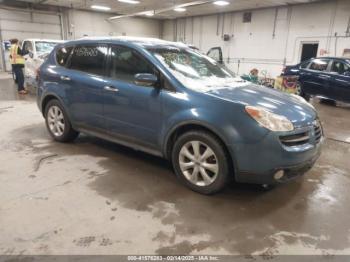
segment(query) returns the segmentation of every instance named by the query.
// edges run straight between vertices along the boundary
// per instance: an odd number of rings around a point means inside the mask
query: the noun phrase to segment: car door
[[[66,67],[59,72],[60,85],[65,89],[65,95],[71,116],[71,117],[75,124],[83,128],[94,130],[95,129],[105,129],[105,125],[103,113],[103,88],[106,84],[105,77],[106,73],[107,45],[99,44],[81,44],[75,46]]]
[[[26,54],[24,55],[25,61],[24,73],[25,77],[34,79],[36,74],[36,68],[34,68],[34,58],[35,60],[34,53],[35,55],[34,45],[32,41],[27,40],[23,42],[22,49]]]
[[[217,62],[221,64],[224,64],[223,59],[223,55],[221,47],[215,47],[211,48],[207,53],[207,56],[213,59]]]
[[[331,76],[327,70],[329,66],[330,60],[328,59],[314,59],[308,66],[305,70],[301,70],[299,74],[299,81],[301,82],[304,92],[308,94],[313,95],[327,96],[329,89],[329,83]]]
[[[124,46],[112,45],[110,48],[110,56],[108,68],[109,75],[109,79],[104,91],[105,96],[104,111],[108,130],[115,136],[153,149],[157,149],[158,137],[161,125],[161,91],[160,87],[136,85],[134,79],[136,74],[145,73],[154,74],[159,76],[159,74],[153,65],[142,55],[134,49]]]
[[[340,60],[333,60],[330,72],[331,74],[330,85],[329,90],[330,88],[330,93],[328,97],[337,100],[346,102],[350,102],[350,64]]]

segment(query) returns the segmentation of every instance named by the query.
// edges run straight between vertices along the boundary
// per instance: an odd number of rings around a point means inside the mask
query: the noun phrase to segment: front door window
[[[111,56],[110,69],[109,75],[114,79],[119,80],[124,82],[133,83],[136,75],[142,73],[155,74],[155,71],[151,65],[139,54],[136,51],[126,47],[120,46],[112,46],[111,51]]]

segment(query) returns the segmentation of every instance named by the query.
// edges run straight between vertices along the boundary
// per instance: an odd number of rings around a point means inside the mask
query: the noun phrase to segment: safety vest
[[[11,45],[10,52],[10,56],[11,54],[10,60],[11,64],[23,64],[25,63],[25,59],[20,55],[18,53],[18,47],[19,49],[18,45]]]

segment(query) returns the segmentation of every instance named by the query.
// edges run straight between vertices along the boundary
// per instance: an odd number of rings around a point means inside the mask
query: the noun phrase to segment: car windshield
[[[50,53],[53,49],[58,43],[56,42],[50,42],[38,41],[36,42],[35,43],[36,51],[39,53]]]
[[[149,49],[149,50],[185,87],[199,91],[207,92],[207,91],[225,88],[232,88],[244,85],[245,81],[238,77],[232,72],[224,66],[221,65],[212,59],[194,50],[188,49],[182,49],[174,47],[175,48],[167,47],[169,48]]]

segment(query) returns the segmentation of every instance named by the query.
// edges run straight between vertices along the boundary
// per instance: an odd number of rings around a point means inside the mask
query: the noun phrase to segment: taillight
[[[286,66],[284,66],[282,70],[283,75],[284,74],[286,70]]]

